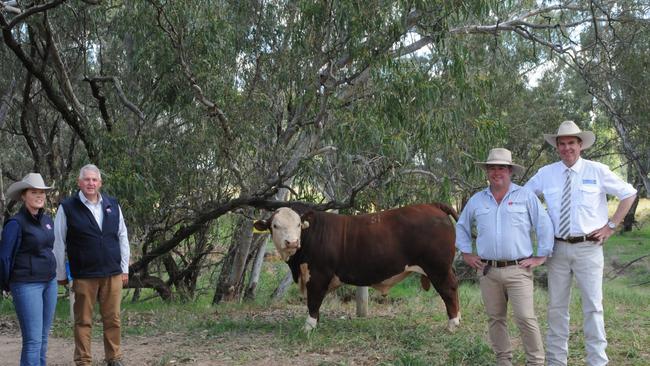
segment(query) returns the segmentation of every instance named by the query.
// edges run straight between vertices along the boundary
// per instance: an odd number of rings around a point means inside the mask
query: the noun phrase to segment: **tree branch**
[[[3,30],[10,30],[25,19],[35,14],[49,10],[58,6],[67,0],[55,0],[51,2],[41,5],[34,6],[29,8],[12,19],[10,23],[3,22],[2,24]]]
[[[73,108],[67,104],[64,98],[57,92],[49,79],[41,69],[37,68],[33,60],[27,56],[20,45],[13,36],[12,32],[4,16],[0,13],[0,26],[2,26],[2,33],[5,44],[9,47],[18,58],[26,69],[40,81],[42,87],[45,92],[48,99],[68,124],[82,140],[91,160],[96,162],[99,156],[99,152],[97,147],[91,138],[90,133],[83,121]]]
[[[91,82],[89,83],[98,82],[112,82],[119,98],[126,107],[130,110],[143,122],[145,121],[145,117],[143,113],[135,104],[128,100],[121,86],[119,79],[115,77],[96,77],[90,78],[86,77],[84,80]]]
[[[86,77],[83,80],[89,82],[91,89],[92,94],[98,102],[101,115],[104,122],[108,131],[111,132],[113,123],[112,119],[107,109],[106,100],[105,96],[102,95],[100,88],[96,79],[90,79]]]

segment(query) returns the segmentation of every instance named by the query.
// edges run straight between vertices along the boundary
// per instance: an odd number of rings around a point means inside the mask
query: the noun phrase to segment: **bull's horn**
[[[309,222],[307,221],[303,221],[301,224],[301,229],[307,229],[309,226]]]

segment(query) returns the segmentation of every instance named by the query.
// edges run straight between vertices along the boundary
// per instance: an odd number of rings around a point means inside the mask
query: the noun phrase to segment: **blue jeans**
[[[14,282],[10,283],[10,288],[15,308],[20,325],[22,336],[22,348],[20,366],[46,366],[46,358],[48,335],[54,316],[57,299],[57,284],[56,279],[46,282]]]

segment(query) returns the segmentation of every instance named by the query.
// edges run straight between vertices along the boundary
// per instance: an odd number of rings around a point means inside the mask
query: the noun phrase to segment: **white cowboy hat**
[[[481,166],[485,169],[487,165],[505,165],[512,166],[513,174],[520,176],[522,176],[525,170],[523,166],[516,164],[512,163],[512,155],[510,151],[504,148],[494,148],[490,150],[487,160],[484,162],[476,162],[474,163]]]
[[[42,177],[39,173],[29,173],[20,181],[15,182],[11,184],[6,193],[7,196],[15,201],[20,201],[22,192],[26,189],[33,188],[31,189],[51,190],[52,188],[45,185],[44,181]]]
[[[557,137],[566,136],[574,136],[579,138],[582,142],[582,149],[586,149],[590,147],[594,144],[595,140],[595,136],[593,132],[589,131],[583,131],[572,121],[563,121],[559,127],[556,134],[543,134],[544,138],[548,143],[554,147],[557,147]]]

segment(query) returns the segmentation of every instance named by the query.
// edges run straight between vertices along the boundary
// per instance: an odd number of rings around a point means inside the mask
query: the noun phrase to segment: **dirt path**
[[[213,358],[206,354],[202,355],[197,354],[193,357],[179,355],[174,358],[174,351],[182,351],[176,343],[163,339],[166,337],[158,337],[154,340],[143,337],[128,337],[123,340],[124,363],[129,366],[140,365],[170,365],[177,364],[200,365],[214,365],[227,364],[228,360],[220,361],[217,357]],[[74,347],[72,340],[59,338],[50,338],[48,350],[48,365],[55,366],[74,365],[72,360]],[[1,364],[8,366],[18,366],[21,348],[21,340],[20,336],[1,334],[0,339],[0,353],[2,357]],[[103,348],[101,340],[93,340],[92,347],[94,355],[94,364],[102,366]]]
[[[354,356],[334,353],[323,354],[309,353],[281,354],[276,350],[266,346],[271,342],[265,342],[263,337],[253,339],[249,337],[236,339],[214,338],[207,340],[201,339],[200,335],[194,335],[190,338],[180,334],[165,334],[153,337],[131,336],[122,338],[125,366],[161,366],[184,365],[200,366],[227,365],[251,365],[255,366],[270,365],[288,365],[297,366],[344,363],[353,365],[357,364],[370,364],[367,360],[355,363]],[[72,339],[50,338],[48,350],[48,366],[75,366],[72,360],[74,347]],[[0,364],[4,366],[18,366],[21,347],[21,339],[19,334],[7,334],[0,331]],[[103,346],[100,339],[94,339],[92,345],[94,357],[94,365],[103,365]]]

